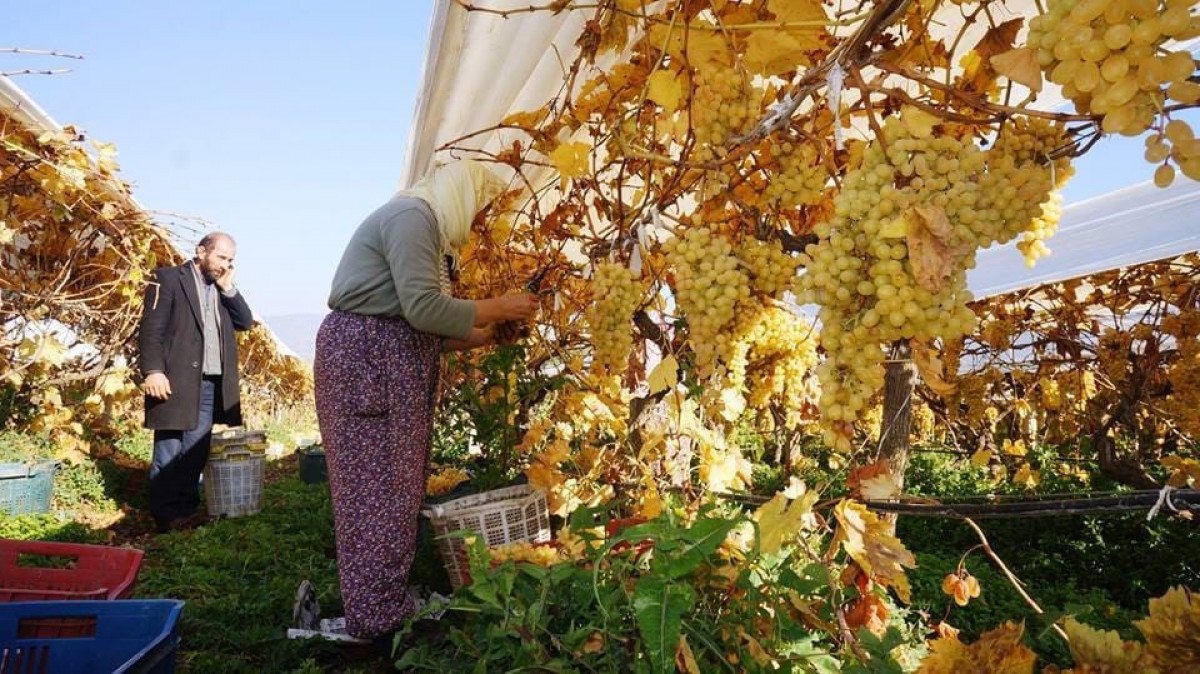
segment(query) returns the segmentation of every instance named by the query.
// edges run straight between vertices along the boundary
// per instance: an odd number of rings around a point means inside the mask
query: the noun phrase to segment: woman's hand
[[[476,326],[488,325],[500,321],[525,321],[531,318],[538,309],[538,301],[537,296],[529,293],[518,293],[476,301]]]
[[[486,346],[494,343],[494,326],[489,325],[481,328],[473,328],[465,340],[451,339],[447,339],[443,341],[443,352],[456,351],[462,351]]]

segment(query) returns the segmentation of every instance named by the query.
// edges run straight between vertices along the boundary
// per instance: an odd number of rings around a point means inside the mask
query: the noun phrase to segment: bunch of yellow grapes
[[[746,308],[734,331],[737,338],[728,373],[731,384],[745,390],[745,400],[751,408],[762,409],[774,400],[787,410],[798,410],[814,396],[809,381],[809,375],[817,362],[815,332],[813,327],[808,321],[788,310],[765,303]]]
[[[549,545],[535,544],[525,541],[519,541],[490,547],[488,550],[491,561],[498,564],[508,562],[536,564],[540,566],[550,566],[564,561],[557,548]]]
[[[748,237],[737,248],[737,256],[751,275],[751,285],[754,290],[769,297],[780,298],[784,292],[790,290],[794,282],[799,262],[796,256],[785,251],[778,240],[764,241]]]
[[[429,476],[426,485],[426,494],[429,496],[439,496],[448,493],[460,484],[470,479],[470,475],[463,469],[456,467],[448,467],[440,470]]]
[[[1186,40],[1200,35],[1200,21],[1191,14],[1192,0],[1048,0],[1046,13],[1032,19],[1027,44],[1036,51],[1037,60],[1050,80],[1063,86],[1063,93],[1083,113],[1103,115],[1102,129],[1106,132],[1134,136],[1150,128],[1170,99],[1185,104],[1200,102],[1200,86],[1191,80],[1197,64],[1189,51],[1165,49],[1167,40]],[[1200,178],[1200,155],[1190,147],[1175,160],[1189,177]],[[1151,161],[1163,162],[1155,181],[1169,184],[1173,171],[1164,158]]]
[[[1060,176],[1065,180],[1070,168],[1050,161],[1048,147],[1058,142],[1059,129],[1030,121],[1003,131],[992,151],[984,152],[975,144],[971,130],[944,123],[935,134],[936,119],[919,110],[908,108],[884,122],[881,136],[867,147],[860,165],[846,174],[836,200],[833,220],[815,227],[820,242],[809,246],[801,260],[807,269],[796,285],[801,301],[820,304],[821,342],[828,357],[816,368],[821,385],[820,406],[827,444],[848,451],[855,423],[883,383],[883,344],[907,338],[932,343],[935,339],[952,340],[972,331],[976,317],[966,304],[974,298],[965,286],[965,271],[973,265],[977,250],[1026,232],[1038,233],[1036,219],[1047,216],[1043,208]],[[939,252],[936,266],[924,259],[919,269],[912,259],[912,246],[933,244]]]
[[[777,164],[771,174],[770,181],[765,191],[766,199],[782,208],[795,208],[799,206],[816,204],[821,200],[829,178],[828,170],[823,164],[817,147],[812,144],[804,144],[791,141],[785,141],[775,146]]]
[[[756,120],[757,111],[755,89],[746,75],[733,68],[708,68],[697,71],[695,78],[696,86],[691,110],[696,143],[694,156],[697,161],[709,161],[724,155],[724,147],[731,137],[745,133]]]
[[[1062,125],[1038,118],[1020,118],[1004,123],[993,146],[986,154],[987,172],[980,178],[981,188],[979,205],[985,217],[977,219],[978,246],[987,246],[994,242],[1005,243],[1017,236],[1022,237],[1017,246],[1029,267],[1051,250],[1044,243],[1056,232],[1062,209],[1062,196],[1057,192],[1074,173],[1070,160],[1063,151],[1072,143]]]
[[[1195,138],[1193,130],[1185,121],[1176,119],[1166,123],[1161,132],[1147,136],[1145,157],[1149,162],[1159,164],[1154,175],[1155,185],[1166,188],[1174,181],[1175,169],[1170,162],[1173,160],[1187,177],[1194,180],[1200,180],[1200,139]]]
[[[668,263],[674,269],[676,302],[687,318],[690,341],[696,357],[696,366],[701,378],[706,378],[715,372],[717,363],[733,344],[727,328],[732,322],[738,302],[751,296],[750,276],[743,270],[730,242],[725,238],[712,232],[709,228],[701,226],[687,230],[682,236],[667,241],[664,245]]]
[[[645,284],[630,268],[623,264],[610,262],[597,265],[592,283],[593,287],[593,300],[584,313],[589,328],[594,349],[593,367],[599,374],[619,375],[623,373],[627,365],[633,342],[631,323],[633,314],[642,303],[646,290]]]

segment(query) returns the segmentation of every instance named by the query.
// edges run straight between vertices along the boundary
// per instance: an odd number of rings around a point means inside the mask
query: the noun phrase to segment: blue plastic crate
[[[32,513],[45,513],[50,511],[54,478],[58,465],[57,461],[43,461],[34,464],[18,463],[0,463],[0,511],[13,515]]]
[[[0,674],[89,674],[127,672],[170,674],[174,672],[176,655],[179,644],[178,621],[184,602],[175,600],[114,600],[96,601],[15,602],[0,605]]]

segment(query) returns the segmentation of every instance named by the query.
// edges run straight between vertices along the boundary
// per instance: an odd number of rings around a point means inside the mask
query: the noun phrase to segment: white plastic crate
[[[520,541],[535,543],[548,542],[551,536],[548,508],[544,492],[533,490],[527,483],[462,497],[441,504],[425,506],[424,512],[430,519],[439,551],[453,588],[457,589],[470,582],[470,571],[465,542],[462,538],[448,535],[457,531],[467,530],[482,536],[490,547]]]
[[[210,516],[239,517],[258,513],[262,508],[265,462],[263,453],[235,446],[227,446],[221,451],[212,453],[204,470],[204,483],[207,509]]]

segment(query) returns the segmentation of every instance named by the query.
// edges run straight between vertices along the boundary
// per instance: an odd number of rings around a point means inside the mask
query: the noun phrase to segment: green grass
[[[325,671],[347,658],[361,660],[363,654],[347,654],[348,647],[315,641],[286,640],[286,629],[290,626],[295,591],[302,580],[309,579],[317,589],[323,615],[339,614],[331,505],[326,485],[306,485],[289,475],[266,486],[263,511],[255,516],[219,521],[197,530],[158,536],[149,542],[137,594],[142,597],[171,597],[185,600],[180,672],[287,672],[307,667],[307,671]],[[387,665],[369,660],[358,666]]]

